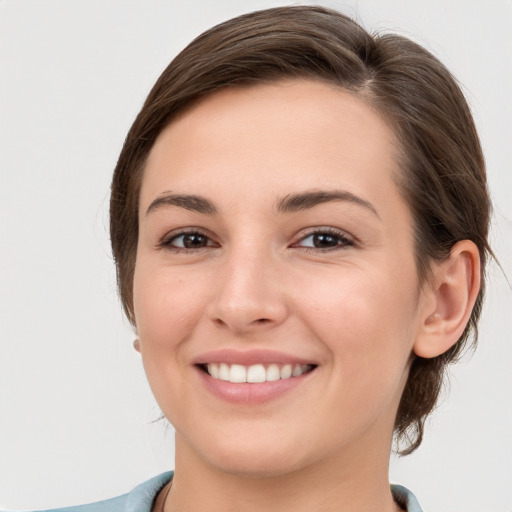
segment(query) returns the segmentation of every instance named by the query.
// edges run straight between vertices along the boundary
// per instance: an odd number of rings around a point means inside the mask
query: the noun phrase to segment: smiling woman
[[[408,39],[394,35],[372,36],[343,14],[325,8],[296,6],[259,11],[226,22],[202,34],[177,56],[159,78],[129,132],[114,173],[111,198],[111,237],[123,307],[138,336],[136,341],[152,391],[162,411],[176,431],[176,469],[139,486],[130,495],[86,506],[82,510],[205,511],[304,511],[367,510],[420,512],[420,507],[410,490],[389,484],[388,465],[394,435],[404,454],[414,451],[422,441],[425,419],[435,407],[447,364],[457,359],[479,319],[483,297],[490,207],[482,153],[469,108],[455,80],[435,57]]]
[[[436,310],[430,290],[420,293],[414,255],[414,241],[411,213],[392,177],[398,170],[393,134],[379,116],[354,95],[318,81],[298,79],[265,85],[226,89],[203,99],[161,132],[148,157],[140,194],[139,232],[133,289],[133,310],[147,376],[161,409],[176,429],[177,451],[184,454],[176,460],[176,474],[169,502],[179,510],[190,499],[180,497],[188,471],[206,482],[237,478],[273,482],[291,478],[301,482],[324,474],[330,466],[333,480],[324,476],[323,500],[336,503],[332,494],[342,471],[349,469],[352,490],[365,473],[364,486],[381,487],[396,413],[408,373],[411,351],[422,342],[422,322]],[[208,199],[210,213],[174,204],[143,213],[169,189],[178,194],[196,193]],[[301,496],[290,488],[281,506],[296,507],[308,500],[311,510],[319,496]],[[479,256],[468,243],[460,262],[477,262]],[[357,449],[359,469],[347,455]],[[370,463],[377,474],[367,478]],[[376,454],[386,456],[375,466]]]
[[[480,316],[490,208],[480,145],[464,96],[447,70],[428,52],[405,38],[393,36],[372,37],[340,13],[317,7],[291,7],[258,12],[226,22],[200,36],[169,65],[154,87],[129,134],[118,163],[112,187],[111,231],[124,307],[138,333],[137,349],[141,352],[148,380],[162,411],[176,429],[176,471],[155,499],[157,510],[337,510],[342,502],[345,510],[420,510],[411,492],[388,485],[388,462],[393,433],[404,443],[403,453],[412,452],[421,442],[425,418],[436,403],[446,364],[456,358]]]

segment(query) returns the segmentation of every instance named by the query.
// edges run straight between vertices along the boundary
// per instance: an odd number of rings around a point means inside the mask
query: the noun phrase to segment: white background
[[[115,277],[108,239],[108,197],[111,174],[126,133],[154,81],[174,55],[205,28],[242,12],[291,3],[283,1],[188,1],[0,0],[0,316],[0,508],[14,509],[44,508],[89,502],[118,495],[173,465],[172,430],[152,421],[160,416],[145,380],[138,355],[132,349],[132,330],[123,318],[115,289]],[[480,345],[475,355],[453,369],[449,394],[433,417],[422,447],[413,456],[392,462],[391,479],[412,488],[427,511],[446,512],[512,511],[512,292],[499,268],[492,264],[487,305],[483,316]],[[485,150],[495,211],[492,242],[508,277],[512,280],[512,104],[512,3],[508,1],[442,1],[354,1],[322,3],[361,19],[368,29],[399,31],[433,50],[461,81],[473,108]]]

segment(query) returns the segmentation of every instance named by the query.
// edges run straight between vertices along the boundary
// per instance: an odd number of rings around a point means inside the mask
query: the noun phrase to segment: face
[[[177,455],[233,473],[274,475],[358,453],[388,454],[395,414],[408,371],[408,363],[418,328],[421,298],[415,266],[411,214],[394,181],[399,170],[392,131],[379,116],[354,95],[314,81],[291,81],[248,88],[229,88],[204,99],[184,113],[161,133],[149,156],[140,194],[140,228],[134,282],[134,307],[142,357],[150,385],[163,412],[176,429]]]

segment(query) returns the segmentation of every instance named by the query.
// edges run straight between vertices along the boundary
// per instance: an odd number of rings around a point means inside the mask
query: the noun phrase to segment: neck
[[[277,474],[244,475],[223,470],[198,460],[188,445],[176,434],[176,469],[172,489],[166,501],[165,512],[255,512],[281,512],[288,509],[297,512],[310,512],[315,509],[330,512],[358,512],[362,510],[370,512],[396,512],[401,510],[392,499],[388,479],[389,449],[378,452],[369,449],[367,444],[363,447],[352,446],[349,453],[337,454],[296,470],[283,471]],[[375,445],[382,447],[382,440],[376,440]]]

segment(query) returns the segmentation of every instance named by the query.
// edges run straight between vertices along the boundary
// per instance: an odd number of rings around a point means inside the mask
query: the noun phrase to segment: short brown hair
[[[275,8],[246,14],[223,23],[201,34],[171,62],[157,81],[128,133],[113,176],[110,209],[111,239],[122,303],[129,320],[134,323],[133,300],[133,280],[138,239],[138,202],[145,162],[157,137],[176,115],[193,102],[222,88],[267,83],[296,77],[320,80],[353,92],[387,120],[401,145],[400,177],[399,185],[413,215],[415,234],[415,254],[420,283],[429,277],[430,262],[447,258],[453,245],[463,239],[472,240],[480,250],[482,283],[487,256],[492,253],[487,241],[490,212],[483,155],[472,117],[463,93],[450,73],[433,55],[409,39],[393,34],[372,35],[351,19],[336,11],[316,6],[293,6]],[[398,440],[406,443],[402,454],[410,453],[421,444],[425,420],[437,402],[447,364],[459,357],[472,331],[475,342],[484,291],[483,283],[470,319],[459,341],[444,354],[429,360],[415,356],[397,414],[394,432]]]

